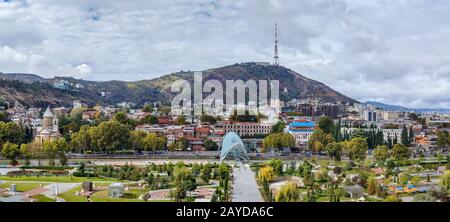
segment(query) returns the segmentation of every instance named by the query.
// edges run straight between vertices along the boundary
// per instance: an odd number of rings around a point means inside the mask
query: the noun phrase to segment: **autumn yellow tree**
[[[299,200],[300,199],[300,195],[298,190],[296,184],[292,182],[288,182],[288,183],[282,186],[277,194],[275,199],[277,203],[278,202],[295,202]]]
[[[265,179],[268,181],[272,181],[274,179],[275,175],[275,173],[273,167],[269,166],[265,166],[260,169],[258,175],[258,179],[262,181]]]
[[[378,185],[377,186],[377,182],[375,178],[373,177],[369,177],[367,181],[367,192],[369,195],[373,195],[376,194]]]

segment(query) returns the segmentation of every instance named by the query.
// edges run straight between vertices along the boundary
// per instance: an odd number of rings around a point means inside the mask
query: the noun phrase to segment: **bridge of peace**
[[[220,153],[220,161],[224,161],[227,159],[232,159],[235,161],[235,165],[233,167],[233,181],[232,202],[263,202],[263,199],[259,191],[256,181],[254,173],[250,168],[249,164],[247,163],[250,159],[248,155],[247,150],[244,144],[241,139],[237,134],[233,132],[228,132],[223,139],[221,148]]]

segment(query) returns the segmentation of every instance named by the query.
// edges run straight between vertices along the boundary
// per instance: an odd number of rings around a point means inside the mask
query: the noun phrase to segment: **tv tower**
[[[275,22],[275,38],[274,55],[274,65],[277,66],[279,65],[278,47],[278,35],[277,22]]]

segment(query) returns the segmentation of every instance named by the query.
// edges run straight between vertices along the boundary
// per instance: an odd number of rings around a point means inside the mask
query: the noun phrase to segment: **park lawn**
[[[317,203],[318,202],[330,202],[330,196],[327,194],[322,194],[318,195]],[[348,202],[352,201],[352,199],[348,197],[341,196],[340,198],[340,202]]]
[[[141,195],[150,191],[150,189],[129,189],[129,190],[125,192],[125,196],[127,196],[127,194],[132,194],[129,196],[133,196],[133,198],[139,198],[140,195],[141,197]]]
[[[76,192],[81,190],[81,186],[78,186],[64,193],[59,194],[58,197],[62,198],[63,199],[67,202],[87,202],[87,200],[85,196],[76,195]]]
[[[110,186],[111,184],[111,182],[93,182],[93,185],[96,187],[100,187],[98,186],[103,187]]]
[[[372,198],[370,197],[365,197],[366,201],[371,202],[383,202],[383,199]]]
[[[15,183],[10,182],[3,184],[2,187],[10,187],[11,184],[16,184],[16,191],[19,192],[25,192],[42,186],[46,185],[47,184],[33,183]]]
[[[108,178],[92,177],[84,177],[64,176],[28,176],[18,177],[0,176],[0,180],[9,181],[32,181],[47,182],[68,183],[74,183],[88,181],[97,181],[114,182],[118,182],[121,180]]]
[[[55,202],[55,200],[44,195],[40,194],[30,197],[34,199],[38,202]]]
[[[330,202],[330,198],[329,195],[325,194],[320,194],[322,195],[318,195],[317,202]]]
[[[138,195],[135,199],[129,198],[112,198],[108,197],[108,190],[104,190],[102,191],[96,192],[91,196],[94,203],[95,202],[143,202],[143,200],[138,199]],[[127,196],[136,196],[134,195],[140,192],[134,191],[132,193],[131,190],[137,190],[138,189],[132,189],[127,191],[125,191],[124,195]]]

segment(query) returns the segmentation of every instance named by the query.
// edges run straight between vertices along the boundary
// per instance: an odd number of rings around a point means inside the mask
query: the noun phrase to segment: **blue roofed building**
[[[294,121],[289,124],[288,128],[288,132],[295,138],[296,142],[296,146],[299,147],[307,145],[307,143],[315,128],[315,123],[312,121]]]

